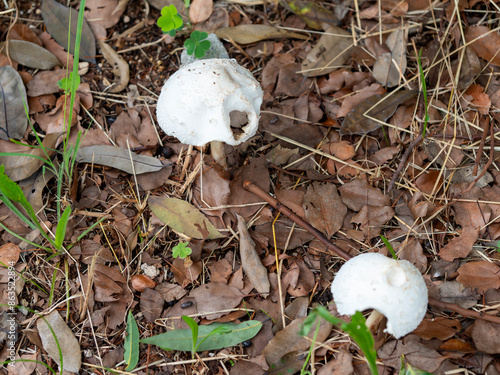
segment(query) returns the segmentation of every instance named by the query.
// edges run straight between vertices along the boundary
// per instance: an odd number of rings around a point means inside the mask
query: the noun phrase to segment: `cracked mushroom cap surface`
[[[213,141],[218,141],[235,146],[245,141],[254,135],[257,130],[261,104],[263,99],[263,92],[258,82],[248,70],[240,65],[233,59],[206,59],[196,61],[181,68],[169,78],[163,87],[157,103],[157,117],[159,125],[167,135],[174,136],[183,143],[198,146],[202,146]],[[241,112],[247,115],[247,124],[243,126],[238,134],[233,134],[231,127],[230,113],[234,111]]]
[[[424,280],[418,269],[412,264],[405,260],[396,260],[377,253],[367,253],[356,256],[345,263],[334,278],[331,288],[338,312],[342,315],[352,315],[356,312],[371,308],[377,310],[388,319],[386,331],[396,338],[402,337],[416,329],[424,317],[426,312],[428,300],[428,291]]]

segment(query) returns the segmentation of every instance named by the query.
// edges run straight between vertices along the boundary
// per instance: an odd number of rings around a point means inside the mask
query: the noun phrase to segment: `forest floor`
[[[82,373],[197,374],[371,374],[365,356],[351,336],[323,320],[307,337],[298,335],[311,309],[321,304],[339,316],[329,287],[347,258],[371,252],[411,262],[427,284],[429,300],[425,317],[414,331],[398,340],[384,331],[385,323],[372,327],[379,373],[500,374],[500,172],[495,145],[500,136],[500,24],[498,3],[479,0],[449,2],[414,0],[351,1],[193,0],[187,11],[182,0],[87,0],[78,71],[81,82],[71,102],[63,80],[73,68],[73,54],[66,53],[69,23],[76,25],[80,1],[69,2],[74,12],[54,0],[7,2],[0,12],[1,47],[0,60],[0,165],[0,277],[0,362],[16,360],[0,369],[11,374],[46,374],[59,369],[61,351],[65,371]],[[213,159],[209,146],[192,147],[161,131],[156,114],[158,97],[166,80],[181,68],[183,44],[193,29],[219,35],[230,57],[252,74],[264,90],[257,133],[238,146],[224,145],[228,167]],[[186,25],[173,37],[156,26],[162,7],[174,4]],[[192,339],[183,316],[194,318],[205,336],[216,324],[232,331],[211,336],[192,356]],[[196,98],[197,81],[178,89],[190,98],[186,111],[206,129],[205,101]],[[249,116],[231,128],[239,135]],[[163,336],[133,344],[164,332],[174,332],[170,338]],[[8,195],[20,186],[25,198]],[[68,130],[69,107],[73,118]],[[368,274],[354,275],[368,281]]]

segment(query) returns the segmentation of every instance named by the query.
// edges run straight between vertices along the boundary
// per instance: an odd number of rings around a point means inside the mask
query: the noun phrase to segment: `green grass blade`
[[[55,237],[55,246],[58,253],[61,249],[64,239],[66,233],[66,229],[69,218],[72,212],[71,207],[72,206],[68,206],[64,211],[57,226]]]

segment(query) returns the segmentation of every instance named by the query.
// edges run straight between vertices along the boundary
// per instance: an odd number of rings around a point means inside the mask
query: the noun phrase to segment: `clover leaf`
[[[174,36],[176,31],[181,28],[183,24],[183,20],[178,14],[176,7],[172,3],[171,5],[163,7],[161,11],[161,17],[159,17],[157,21],[157,25],[161,28],[164,33],[168,33],[172,36]]]
[[[178,258],[184,259],[189,256],[192,252],[192,248],[187,247],[188,243],[178,243],[172,250],[172,256],[175,258],[180,257]]]
[[[205,54],[205,52],[209,49],[211,45],[210,41],[206,40],[209,34],[205,32],[196,31],[192,31],[190,38],[187,39],[184,44],[186,51],[189,56],[194,54],[196,58],[202,58]]]

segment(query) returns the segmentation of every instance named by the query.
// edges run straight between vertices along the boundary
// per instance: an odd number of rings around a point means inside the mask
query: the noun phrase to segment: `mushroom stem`
[[[224,142],[216,141],[212,141],[211,143],[210,141],[211,152],[214,162],[218,163],[224,170],[227,170],[228,168],[225,151],[225,146]]]
[[[374,309],[370,314],[366,320],[366,325],[369,330],[373,333],[376,331],[381,322],[385,316],[378,311]]]

